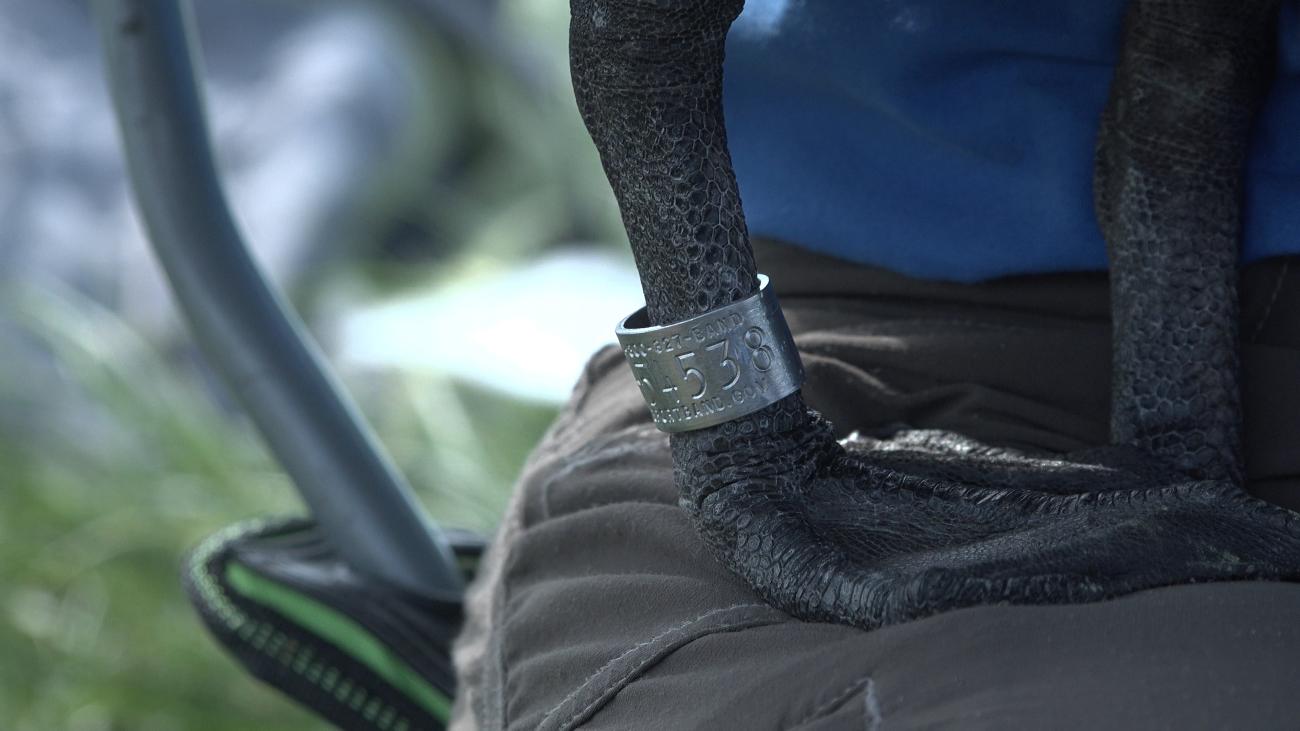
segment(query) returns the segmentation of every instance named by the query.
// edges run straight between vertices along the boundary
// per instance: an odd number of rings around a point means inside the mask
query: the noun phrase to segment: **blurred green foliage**
[[[63,290],[31,289],[8,303],[34,337],[54,355],[67,386],[80,390],[78,421],[64,432],[0,441],[4,486],[0,534],[0,719],[10,731],[319,728],[319,724],[241,673],[205,635],[186,602],[177,579],[181,553],[221,526],[255,515],[301,511],[286,477],[277,469],[245,421],[223,409],[197,371],[177,367],[108,312]],[[517,402],[450,382],[395,376],[362,382],[362,403],[430,510],[447,524],[489,530],[500,511],[506,489],[528,449],[554,414],[548,407]],[[91,439],[86,435],[106,426],[112,434]]]
[[[6,728],[22,731],[114,729],[183,729],[314,728],[313,723],[265,690],[245,680],[204,635],[188,607],[176,579],[182,551],[222,524],[254,513],[296,510],[289,486],[242,423],[223,414],[187,370],[176,368],[108,314],[81,300],[28,291],[15,308],[37,344],[49,348],[67,387],[81,390],[76,423],[25,438],[3,440],[0,455],[5,482],[0,545],[0,715]]]
[[[205,536],[230,523],[256,515],[301,511],[290,485],[182,336],[152,341],[91,300],[47,282],[0,293],[0,314],[40,366],[19,367],[17,354],[0,351],[0,729],[7,731],[155,731],[323,728],[310,716],[243,674],[206,635],[183,596],[177,576],[183,554]],[[403,31],[431,91],[424,111],[380,178],[374,181],[342,243],[348,254],[303,281],[294,295],[312,323],[346,308],[348,302],[447,277],[470,261],[502,267],[551,244],[616,239],[617,217],[568,95],[565,50],[567,2],[519,0],[503,4],[505,28],[537,53],[539,77],[553,82],[539,97],[504,74],[499,65],[425,29]],[[343,378],[431,512],[443,523],[491,531],[521,462],[555,413],[552,406],[521,402],[433,375],[343,373]],[[419,244],[406,256],[405,239]]]

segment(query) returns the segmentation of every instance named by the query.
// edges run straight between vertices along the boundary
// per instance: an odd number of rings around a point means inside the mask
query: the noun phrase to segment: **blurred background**
[[[257,259],[296,304],[312,332],[432,514],[442,523],[491,532],[520,465],[565,397],[589,353],[612,338],[613,321],[640,305],[640,292],[613,201],[573,104],[567,70],[565,0],[223,0],[196,3],[210,122],[229,197]],[[0,0],[0,728],[10,731],[323,729],[322,725],[244,675],[208,638],[184,599],[177,575],[183,554],[204,536],[232,522],[262,514],[303,512],[290,485],[192,346],[134,215],[87,0]]]

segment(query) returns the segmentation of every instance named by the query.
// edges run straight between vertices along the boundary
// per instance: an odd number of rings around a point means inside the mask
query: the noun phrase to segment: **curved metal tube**
[[[457,598],[464,587],[445,536],[429,520],[349,399],[331,376],[297,317],[262,275],[246,249],[226,204],[209,145],[206,124],[196,79],[188,7],[177,0],[93,0],[102,39],[109,83],[123,138],[137,202],[154,249],[193,332],[206,355],[250,415],[337,551],[352,568],[420,595]]]

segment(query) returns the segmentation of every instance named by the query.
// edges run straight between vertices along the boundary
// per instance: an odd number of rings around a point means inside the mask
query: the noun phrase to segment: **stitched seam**
[[[665,655],[651,655],[627,670],[620,677],[608,684],[606,690],[567,720],[561,728],[567,731],[576,728],[590,720],[591,715],[624,688],[636,679],[647,665],[653,665],[663,661],[672,654],[694,642],[709,636],[746,629],[756,626],[752,621],[737,620],[730,623],[718,626],[701,635],[689,638],[685,643]],[[606,695],[611,688],[615,688],[614,694]]]
[[[670,510],[675,514],[681,511],[678,506],[667,503],[644,500],[624,500],[622,501],[604,503],[582,507],[561,514],[551,520],[561,520],[573,516],[577,516],[599,510],[622,506],[635,506],[653,508],[662,508]],[[679,576],[682,574],[663,574]]]
[[[1275,282],[1268,301],[1259,321],[1254,330],[1251,337],[1250,342],[1255,343],[1261,334],[1270,316],[1282,290],[1290,263],[1290,259],[1286,259],[1283,263]]]
[[[863,675],[850,682],[843,690],[827,701],[810,711],[788,728],[792,731],[827,714],[840,706],[853,694],[864,688],[870,689],[872,685],[872,678],[868,675]]]
[[[654,643],[674,633],[679,632],[712,616],[724,612],[745,608],[767,608],[767,604],[755,603],[739,603],[728,607],[716,608],[667,629],[649,639],[636,644],[603,665],[589,676],[573,691],[564,698],[545,715],[540,725],[545,725],[556,712],[590,685],[604,672],[619,661],[641,649]],[[561,727],[566,727],[594,706],[594,701],[569,718]],[[644,661],[638,664],[636,670],[644,665]]]

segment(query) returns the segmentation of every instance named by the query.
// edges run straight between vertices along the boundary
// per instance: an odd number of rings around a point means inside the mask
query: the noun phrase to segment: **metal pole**
[[[108,77],[138,205],[154,249],[193,332],[206,355],[245,408],[294,483],[333,547],[352,568],[421,595],[457,599],[464,589],[449,546],[440,530],[429,520],[349,399],[332,377],[297,317],[263,276],[247,251],[228,209],[213,160],[196,76],[189,7],[180,0],[91,0],[101,34]]]

